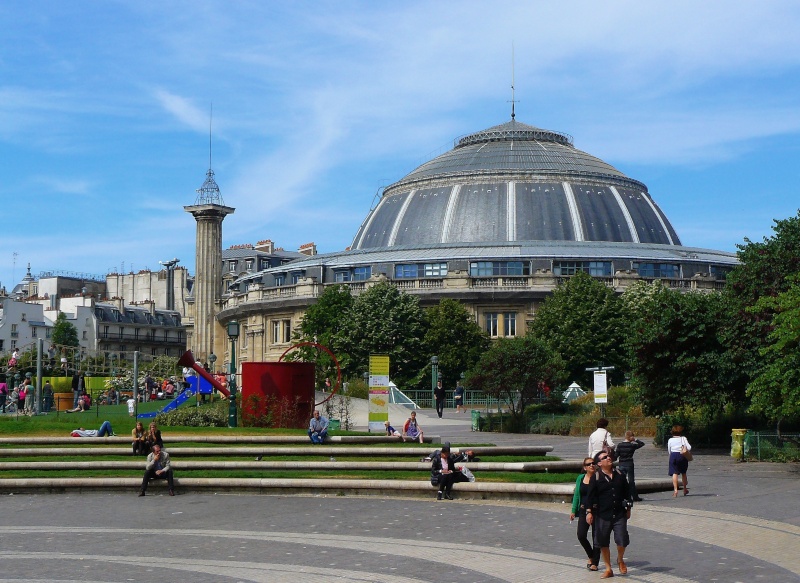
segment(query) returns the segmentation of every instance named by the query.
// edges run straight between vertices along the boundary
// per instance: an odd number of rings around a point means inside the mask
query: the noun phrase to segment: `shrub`
[[[221,401],[209,406],[197,407],[181,407],[167,413],[161,413],[156,416],[156,422],[161,426],[174,427],[178,426],[199,427],[226,427],[228,423],[228,417],[229,405],[227,401]]]

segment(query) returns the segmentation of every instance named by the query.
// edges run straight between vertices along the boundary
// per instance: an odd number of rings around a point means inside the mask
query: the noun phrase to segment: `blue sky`
[[[158,269],[158,262],[176,257],[193,272],[195,223],[182,207],[193,203],[208,166],[209,106],[214,102],[213,165],[225,204],[238,209],[224,223],[224,247],[269,238],[289,250],[314,240],[322,253],[348,247],[380,187],[398,180],[418,165],[452,146],[452,139],[510,119],[511,45],[515,45],[517,121],[574,135],[575,146],[601,158],[647,185],[686,245],[732,251],[746,236],[755,241],[771,234],[772,220],[797,215],[800,163],[800,3],[794,2],[465,2],[303,2],[231,1],[149,2],[4,0],[0,5],[0,217],[0,282],[9,288],[30,261],[33,271],[64,270],[102,274],[116,270]]]

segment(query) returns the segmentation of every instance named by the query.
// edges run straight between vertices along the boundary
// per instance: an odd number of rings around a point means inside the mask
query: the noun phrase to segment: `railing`
[[[793,461],[800,460],[800,434],[779,434],[772,432],[763,432],[747,431],[744,440],[744,458],[762,461]]]

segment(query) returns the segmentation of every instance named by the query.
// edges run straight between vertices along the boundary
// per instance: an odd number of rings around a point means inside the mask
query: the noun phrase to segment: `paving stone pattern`
[[[155,482],[144,498],[116,493],[0,496],[0,581],[97,582],[153,581],[314,583],[340,581],[392,583],[421,582],[570,582],[599,581],[599,574],[588,571],[568,517],[569,505],[532,502],[478,502],[421,500],[322,496],[268,496],[189,494],[171,497]],[[630,529],[632,542],[626,555],[630,581],[672,583],[698,581],[783,583],[800,581],[800,474],[797,464],[735,463],[723,452],[697,452],[689,473],[690,496],[673,499],[670,493],[652,494],[634,508]],[[456,443],[553,444],[557,456],[573,460],[585,455],[585,438],[471,433],[468,420],[447,412],[442,420],[421,412],[424,430]],[[658,479],[666,475],[666,454],[650,445],[636,452],[637,477]]]

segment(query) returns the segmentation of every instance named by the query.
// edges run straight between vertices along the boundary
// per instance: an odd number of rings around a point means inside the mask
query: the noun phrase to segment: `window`
[[[88,338],[88,332],[84,330],[82,333],[82,338],[83,340],[87,340]]]
[[[504,336],[509,337],[514,337],[517,335],[516,324],[516,312],[507,312],[503,314],[504,324]]]
[[[304,277],[304,273],[301,272],[297,272],[292,274],[292,284],[294,285],[298,284],[299,280]]]
[[[498,313],[485,313],[485,329],[487,333],[490,337],[498,337]]]
[[[346,282],[351,281],[351,274],[349,270],[345,271],[334,271],[334,282]]]
[[[112,309],[112,314],[114,321],[119,322],[123,321],[122,320],[121,313],[116,309]]]
[[[11,333],[13,334],[17,334],[17,323],[16,325],[15,323],[11,325]]]
[[[572,276],[579,272],[584,272],[592,276],[600,277],[607,276],[611,276],[612,267],[611,262],[597,261],[590,261],[586,262],[580,261],[555,261],[553,264],[553,274],[557,276]]]
[[[363,281],[369,279],[371,275],[371,266],[362,266],[354,268],[353,279],[355,281]]]
[[[157,356],[157,349],[158,348],[154,347],[152,348],[151,349],[151,355],[153,356]]]
[[[267,269],[269,266],[269,261],[266,259],[261,259],[260,263],[260,267],[263,271],[263,269]]]
[[[37,329],[36,327],[32,327],[31,330],[32,337],[35,338],[37,337]]]
[[[246,270],[248,271],[252,271],[253,269],[254,264],[254,260],[252,259],[247,259],[246,262]]]
[[[0,339],[0,351],[3,351],[4,347],[4,340],[2,339]]]
[[[470,263],[470,276],[475,277],[508,276],[522,276],[530,274],[530,267],[528,263],[520,261],[478,261]]]
[[[118,332],[118,336],[121,340],[123,337],[124,328],[119,326]]]
[[[134,339],[138,340],[140,337],[140,329],[135,329],[134,332]]]
[[[230,260],[229,263],[229,271],[231,272],[235,272],[237,268],[238,265],[238,261],[234,260]]]
[[[21,315],[21,321],[23,322],[27,321],[25,312],[24,314],[23,312]]]
[[[11,340],[11,348],[12,350],[16,348],[17,348],[17,341],[15,340]]]
[[[51,329],[47,327],[45,331],[46,333],[45,337],[49,339],[51,336]],[[2,350],[2,348],[0,345],[0,350]]]
[[[283,332],[282,341],[284,343],[289,343],[291,340],[291,320],[284,320],[281,322],[282,326],[282,334]]]
[[[424,273],[425,277],[441,277],[447,275],[447,265],[446,261],[441,263],[432,263],[424,264]]]
[[[725,280],[730,272],[732,268],[728,267],[716,266],[712,265],[710,268],[710,274],[717,280]]]
[[[109,334],[109,326],[104,326],[103,329],[103,338],[108,338]]]
[[[395,266],[395,278],[416,278],[418,271],[418,266],[415,264],[399,264]]]
[[[281,274],[279,275],[275,275],[275,286],[279,287],[285,285],[285,274]]]
[[[665,278],[675,278],[679,277],[679,270],[677,265],[671,264],[641,263],[634,263],[634,267],[640,276],[644,277]]]
[[[169,341],[169,332],[168,330],[164,330],[164,341],[167,342]]]
[[[280,342],[280,321],[275,320],[271,322],[272,326],[272,344],[276,344]]]

